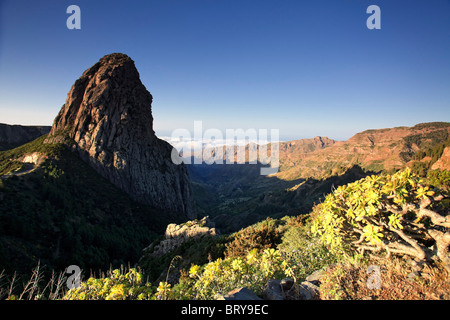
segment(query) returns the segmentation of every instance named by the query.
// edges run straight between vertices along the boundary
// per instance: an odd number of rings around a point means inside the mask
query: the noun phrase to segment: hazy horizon
[[[153,96],[153,128],[158,136],[169,136],[173,130],[180,128],[191,130],[195,120],[202,120],[205,128],[228,129],[279,129],[282,141],[324,136],[337,140],[346,140],[363,130],[410,126],[420,123],[450,120],[450,2],[445,0],[427,1],[373,1],[329,0],[276,2],[272,0],[248,1],[226,0],[160,1],[133,2],[80,0],[75,3],[81,8],[81,30],[69,30],[66,25],[68,6],[74,3],[67,1],[17,1],[0,1],[0,123],[31,125],[51,125],[64,102],[72,85],[84,71],[105,55],[115,52],[122,52],[130,56],[135,62],[143,83]],[[368,30],[366,22],[370,15],[365,10],[373,3],[381,8],[381,29]]]

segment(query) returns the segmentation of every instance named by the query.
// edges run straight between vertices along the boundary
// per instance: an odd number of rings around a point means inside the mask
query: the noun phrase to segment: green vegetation
[[[226,258],[220,258],[203,265],[193,265],[187,270],[182,271],[178,283],[171,285],[164,282],[160,282],[160,290],[165,289],[164,299],[213,299],[239,287],[247,287],[260,296],[269,279],[289,277],[299,282],[304,280],[309,274],[318,269],[338,261],[339,257],[331,253],[319,242],[319,238],[314,236],[310,232],[311,223],[305,222],[307,215],[298,217],[285,217],[281,219],[270,219],[241,230],[233,235],[234,239],[226,245],[227,249]],[[264,232],[276,234],[276,241],[270,245],[266,237],[262,236]],[[258,236],[250,237],[251,231],[255,231]],[[230,249],[237,245],[239,249]],[[280,240],[279,235],[283,235]]]
[[[157,239],[168,223],[177,222],[174,216],[135,202],[100,176],[73,153],[60,145],[43,145],[41,138],[19,148],[0,153],[0,169],[2,175],[18,169],[22,163],[15,160],[27,153],[42,152],[49,158],[31,173],[0,180],[0,265],[7,270],[0,273],[0,299],[160,300],[171,299],[213,299],[234,289],[245,286],[261,296],[268,279],[291,277],[297,285],[315,270],[324,269],[324,275],[320,289],[322,299],[365,299],[369,296],[381,299],[448,299],[450,264],[447,243],[449,202],[450,171],[427,169],[418,176],[416,167],[396,172],[373,175],[356,166],[341,175],[319,181],[312,179],[291,184],[280,192],[261,192],[250,187],[247,180],[233,186],[226,180],[214,188],[237,199],[245,198],[239,193],[260,194],[257,198],[227,205],[217,214],[240,209],[262,221],[228,234],[189,240],[158,258],[141,257],[141,250]],[[92,275],[77,289],[65,290],[65,276],[48,275],[50,270],[64,270],[70,264],[76,264]],[[448,144],[441,143],[418,142],[424,148],[413,156],[421,160],[426,156],[438,159]],[[367,267],[373,264],[381,266],[383,274],[382,288],[374,290],[367,288]],[[408,261],[407,256],[426,262],[427,277],[408,281],[412,267]],[[280,215],[300,200],[306,206],[300,209],[311,214],[291,217]],[[11,275],[15,271],[24,273],[40,262],[46,268],[35,270],[27,283]],[[107,274],[93,275],[93,270],[108,270]],[[130,263],[139,268],[121,267]],[[205,200],[203,210],[210,209]],[[205,194],[214,194],[210,189]],[[303,199],[308,199],[307,207]]]
[[[209,237],[202,237],[199,239],[192,239],[185,242],[175,249],[166,253],[162,256],[157,258],[152,258],[147,255],[142,256],[138,263],[145,274],[153,281],[162,281],[166,279],[169,267],[173,262],[174,257],[182,257],[176,261],[176,268],[170,268],[169,277],[177,279],[180,275],[180,270],[188,268],[192,264],[197,264],[201,265],[206,263],[209,261],[224,258],[225,244],[229,242],[231,237],[227,235],[221,235],[223,236]]]
[[[93,270],[106,269],[111,265],[117,267],[123,264],[136,263],[140,257],[142,249],[154,240],[162,232],[169,221],[176,221],[173,215],[151,207],[139,204],[98,174],[89,166],[80,160],[78,156],[61,145],[41,144],[45,136],[13,150],[0,152],[0,166],[3,175],[8,173],[8,164],[27,153],[38,152],[45,153],[48,158],[34,171],[24,175],[11,177],[3,180],[0,189],[0,264],[10,275],[14,272],[27,273],[40,261],[42,266],[47,266],[46,270],[63,270],[70,264],[78,264],[82,269],[89,268]]]
[[[446,170],[431,170],[433,171],[428,171],[427,175],[427,179],[429,182],[431,186],[438,188],[443,189],[449,192],[450,188],[450,171]]]
[[[432,147],[422,149],[416,152],[412,158],[414,161],[410,166],[413,173],[418,175],[423,178],[427,178],[428,182],[432,185],[436,187],[444,189],[448,192],[450,190],[449,171],[445,170],[431,170],[431,168],[436,161],[443,155],[444,149],[450,146],[450,138],[447,141],[436,144]]]
[[[320,238],[310,232],[311,226],[307,216],[298,216],[296,217],[284,217],[280,219],[268,219],[248,227],[228,236],[217,237],[222,245],[222,255],[218,258],[197,264],[192,262],[189,267],[185,263],[177,265],[180,270],[179,277],[176,281],[168,281],[160,278],[158,288],[155,299],[213,299],[243,285],[260,295],[269,279],[290,277],[299,282],[304,280],[311,273],[316,270],[339,261],[340,257],[332,253],[320,242]],[[166,261],[172,258],[171,263],[179,257],[182,261],[186,258],[191,259],[191,251],[177,250],[167,254]],[[215,248],[209,244],[205,243],[196,245],[196,251],[203,252],[203,256],[212,257],[210,250]],[[167,279],[170,272],[170,268],[166,273],[161,273]]]
[[[134,268],[130,268],[126,273],[122,267],[121,269],[110,270],[107,275],[99,278],[90,277],[88,280],[81,282],[80,288],[74,288],[68,291],[62,298],[62,300],[148,300],[152,298],[154,291],[150,283],[144,281],[143,274]]]
[[[420,150],[416,152],[412,158],[413,160],[417,160],[419,161],[426,157],[430,157],[431,158],[430,162],[433,163],[437,161],[442,155],[445,148],[450,146],[450,139],[449,139],[444,142],[439,143],[435,144],[431,147],[425,148]]]
[[[22,162],[17,160],[19,158],[25,154],[29,153],[38,152],[43,154],[47,154],[51,157],[55,157],[60,150],[61,146],[56,146],[45,144],[43,142],[47,136],[45,135],[29,143],[23,145],[14,149],[0,152],[0,176],[3,176],[11,172],[18,171],[22,170],[25,166]]]
[[[417,160],[424,158],[420,156],[429,154],[433,159],[440,153],[442,155],[441,147],[443,151],[442,146],[448,145],[449,135],[447,129],[443,130],[438,130],[426,133],[410,135],[403,138],[405,146],[408,150],[401,153],[400,155],[405,162],[407,162],[413,159]],[[413,150],[413,146],[419,147],[419,150],[415,152]]]
[[[191,286],[192,288],[191,298],[202,299],[212,299],[219,294],[224,294],[236,288],[244,286],[252,290],[257,294],[261,295],[265,285],[268,280],[287,276],[291,276],[291,271],[288,267],[288,262],[282,257],[282,253],[278,250],[272,248],[266,249],[261,253],[256,249],[251,250],[244,259],[240,257],[236,258],[218,259],[202,267],[194,265],[190,268],[189,274],[193,279]],[[178,287],[174,286],[174,293],[176,294]]]
[[[306,277],[315,271],[336,263],[341,260],[340,256],[330,251],[325,244],[321,243],[320,237],[311,233],[311,223],[309,215],[305,215],[303,216],[293,217],[287,218],[288,223],[283,234],[282,241],[277,247],[287,259],[291,268],[294,272],[293,276],[299,282],[305,280]]]
[[[276,247],[277,244],[281,242],[281,232],[277,229],[276,220],[268,218],[263,222],[255,225],[247,227],[239,232],[235,233],[233,241],[226,244],[225,258],[245,257],[250,251],[255,249],[259,251]]]
[[[357,251],[362,252],[366,250],[376,252],[386,251],[388,255],[393,254],[409,255],[420,260],[440,259],[446,268],[450,271],[450,262],[447,256],[448,244],[444,236],[449,227],[446,217],[449,208],[442,200],[448,196],[444,191],[437,189],[432,189],[407,168],[393,175],[387,175],[371,176],[353,183],[338,188],[332,193],[327,196],[324,202],[315,208],[312,231],[321,237],[322,241],[330,246],[331,250],[338,252],[349,252],[353,254]],[[437,252],[430,249],[431,245],[440,248]]]
[[[421,123],[414,126],[413,129],[419,129],[436,128],[446,128],[450,127],[450,123],[448,122],[430,122],[426,123]]]
[[[284,276],[284,274],[291,275],[291,271],[286,261],[282,259],[280,251],[275,249],[267,249],[260,253],[255,248],[244,258],[238,258],[218,259],[203,266],[192,265],[188,272],[184,271],[182,276],[177,284],[173,286],[166,281],[161,281],[157,287],[152,285],[148,282],[143,282],[143,275],[132,268],[127,274],[118,270],[111,271],[107,277],[95,278],[91,277],[87,281],[83,281],[80,288],[70,290],[61,298],[65,300],[124,300],[129,299],[162,300],[175,299],[179,300],[188,299],[213,299],[219,294],[224,294],[238,286],[246,286],[261,294],[265,283],[274,277]]]
[[[319,269],[325,270],[320,289],[322,299],[365,299],[369,296],[381,299],[445,299],[450,285],[445,257],[428,248],[434,245],[440,247],[436,234],[448,228],[440,217],[449,210],[445,192],[429,185],[407,169],[391,175],[370,176],[338,188],[326,197],[323,203],[316,206],[310,215],[266,220],[229,235],[204,238],[200,241],[189,241],[152,263],[154,268],[157,263],[165,267],[148,272],[142,260],[139,264],[142,269],[115,270],[99,277],[92,276],[81,284],[80,288],[62,292],[55,297],[63,299],[149,299],[154,300],[177,299],[213,299],[234,289],[245,286],[261,296],[268,279],[289,277],[294,279],[296,285],[305,280],[306,276]],[[412,266],[403,259],[396,259],[405,256],[424,258],[430,263],[426,265],[426,279],[408,281]],[[366,285],[369,275],[366,268],[373,264],[381,266],[383,274],[382,288],[370,291]],[[378,259],[373,261],[368,252],[377,253]],[[418,208],[410,204],[420,204],[425,211],[414,211]],[[381,254],[383,250],[388,252],[387,257]],[[415,231],[415,238],[409,237]],[[39,299],[43,295],[33,295]]]

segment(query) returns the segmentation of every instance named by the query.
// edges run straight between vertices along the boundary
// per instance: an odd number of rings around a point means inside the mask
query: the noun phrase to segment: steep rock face
[[[111,182],[134,197],[138,201],[157,207],[182,213],[188,218],[194,218],[188,174],[184,165],[174,165],[171,159],[172,147],[166,142],[157,138],[153,130],[153,119],[151,111],[152,96],[141,82],[138,72],[132,59],[125,54],[115,53],[104,57],[85,72],[75,83],[68,94],[66,102],[55,119],[46,143],[65,142],[78,152],[83,160],[89,163],[94,169]]]

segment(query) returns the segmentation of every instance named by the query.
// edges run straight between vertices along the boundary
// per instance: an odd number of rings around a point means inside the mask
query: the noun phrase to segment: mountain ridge
[[[419,151],[448,140],[450,132],[450,122],[430,122],[417,124],[411,127],[401,126],[391,128],[369,129],[355,134],[347,140],[343,141],[334,140],[327,137],[319,136],[311,138],[279,142],[279,172],[272,175],[283,180],[289,180],[313,178],[319,179],[342,173],[353,166],[358,165],[365,169],[377,171],[386,170],[395,170],[409,164],[415,153]],[[196,152],[183,152],[183,159],[190,164],[227,164],[227,160],[232,159],[231,163],[256,163],[259,158],[260,149],[265,148],[269,156],[271,155],[272,144],[261,144],[249,143],[245,145],[231,146],[206,146],[202,151],[202,159],[196,158]],[[447,166],[440,164],[441,169],[445,169]]]
[[[33,140],[45,134],[49,133],[51,126],[47,126],[29,125],[28,126],[22,125],[13,125],[2,123],[0,123],[0,151],[11,149],[17,147]]]
[[[356,164],[366,169],[378,171],[383,170],[394,170],[403,167],[412,157],[421,148],[440,142],[447,141],[450,131],[450,123],[442,122],[421,123],[411,127],[399,127],[379,129],[372,129],[361,132],[354,135],[346,141],[338,141],[329,147],[320,149],[312,152],[302,159],[297,157],[297,163],[290,168],[287,166],[283,167],[283,155],[280,153],[281,171],[275,175],[282,179],[308,178],[310,177],[319,178],[335,174],[341,172],[343,168],[348,168]]]

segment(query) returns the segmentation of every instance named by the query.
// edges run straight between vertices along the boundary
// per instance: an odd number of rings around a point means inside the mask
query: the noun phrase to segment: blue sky
[[[143,83],[154,97],[153,108],[154,128],[158,135],[166,136],[179,127],[192,130],[195,119],[203,121],[203,129],[279,129],[281,140],[309,138],[319,135],[342,140],[366,129],[406,126],[432,121],[450,121],[450,0],[328,0],[166,0],[128,1],[100,0],[42,1],[0,0],[0,123],[51,125],[75,80],[89,67],[105,55],[114,52],[125,52],[135,61]],[[81,8],[81,30],[70,30],[66,28],[67,6],[75,4]],[[373,3],[381,8],[381,30],[370,30],[366,27],[367,7]]]

